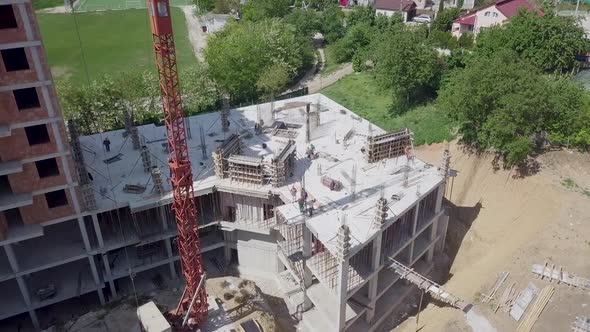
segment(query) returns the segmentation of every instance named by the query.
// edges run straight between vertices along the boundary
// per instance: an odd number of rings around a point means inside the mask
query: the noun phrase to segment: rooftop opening
[[[13,93],[18,109],[21,110],[40,107],[39,100],[36,88],[32,87],[33,88],[29,88],[13,90]]]
[[[45,197],[49,208],[53,208],[66,205],[68,204],[67,196],[66,195],[65,190],[61,189],[63,190],[59,190],[51,192],[45,193]]]
[[[0,5],[0,29],[4,29],[17,28],[17,24],[12,5]]]
[[[51,158],[49,159],[42,160],[34,162],[37,169],[38,174],[40,178],[44,178],[58,175],[60,174],[56,158]]]
[[[30,69],[29,65],[24,48],[15,48],[11,49],[0,50],[2,57],[6,71],[8,72],[22,70]]]
[[[47,130],[47,126],[44,124],[38,125],[27,127],[25,127],[25,131],[30,146],[47,143],[50,142],[49,134]]]

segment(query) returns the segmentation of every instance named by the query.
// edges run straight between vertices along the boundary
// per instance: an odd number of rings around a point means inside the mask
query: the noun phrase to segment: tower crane
[[[187,135],[180,91],[174,40],[171,21],[169,0],[147,0],[156,63],[158,74],[169,155],[168,163],[170,171],[173,195],[173,209],[178,230],[178,246],[182,270],[186,285],[178,306],[172,314],[171,320],[172,326],[190,329],[203,323],[207,315],[208,305],[204,284],[205,274],[202,262],[197,220],[197,212],[194,197],[192,170],[188,152]]]

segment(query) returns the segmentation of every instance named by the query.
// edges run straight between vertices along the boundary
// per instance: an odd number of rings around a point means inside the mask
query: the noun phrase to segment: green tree
[[[270,100],[276,96],[286,88],[290,78],[289,73],[285,67],[279,64],[273,64],[265,69],[261,74],[256,83],[256,86],[262,95]]]
[[[208,68],[205,66],[201,65],[199,66],[193,66],[187,69],[182,70],[180,74],[181,86],[181,91],[183,98],[183,103],[186,115],[191,115],[198,113],[212,111],[216,109],[217,102],[221,99],[216,85],[211,77]]]
[[[334,53],[336,62],[341,63],[350,61],[356,53],[366,48],[371,43],[372,39],[376,32],[375,29],[370,26],[366,23],[360,23],[348,29],[345,36],[334,44]]]
[[[261,21],[265,19],[272,18],[278,18],[283,17],[287,15],[289,11],[289,7],[291,4],[291,0],[249,0],[242,8],[242,19],[246,21]]]
[[[347,28],[358,24],[363,24],[371,26],[375,23],[376,16],[374,7],[370,5],[366,6],[355,6],[348,14],[346,20]]]
[[[333,43],[344,36],[345,32],[345,28],[343,24],[343,14],[339,8],[335,6],[330,6],[322,12],[320,19],[320,30],[324,36],[327,43]]]
[[[551,12],[546,13],[542,16],[522,11],[518,15],[512,18],[507,24],[489,29],[479,35],[475,49],[476,56],[483,56],[505,48],[511,49],[524,59],[530,62],[543,71],[549,73],[562,73],[570,71],[576,64],[574,57],[588,50],[588,43],[583,29],[574,17],[558,16]]]
[[[240,1],[238,0],[215,0],[215,5],[213,11],[214,13],[219,14],[228,14],[233,12],[235,13],[239,12],[240,6]]]
[[[294,27],[278,19],[270,19],[258,22],[252,22],[232,23],[223,30],[211,36],[205,51],[205,58],[208,65],[210,74],[221,90],[226,91],[231,94],[234,99],[240,100],[251,100],[257,98],[259,94],[256,84],[261,75],[273,65],[281,65],[289,73],[289,79],[293,78],[312,63],[313,53],[310,43],[301,36],[298,36]]]
[[[296,8],[291,11],[289,15],[285,16],[284,20],[285,22],[294,26],[298,35],[304,36],[307,38],[311,38],[315,33],[320,31],[320,27],[319,16],[318,12],[311,10],[307,10]]]
[[[444,31],[446,32],[451,31],[453,21],[460,16],[460,12],[459,8],[448,8],[450,9],[439,10],[437,15],[432,24],[431,30]],[[441,0],[441,4],[443,1]]]
[[[215,7],[215,0],[193,0],[193,4],[195,5],[197,13],[201,14],[202,13],[206,13],[212,11]]]
[[[584,94],[580,86],[566,80],[543,75],[539,70],[529,63],[518,58],[515,53],[509,50],[505,50],[486,57],[468,59],[466,67],[451,73],[440,90],[438,99],[439,105],[451,115],[459,124],[463,141],[481,150],[491,149],[503,157],[506,166],[513,166],[525,160],[534,150],[533,137],[547,133],[559,143],[569,139],[574,143],[576,137],[581,139],[574,144],[581,146],[587,143],[584,129],[590,123],[587,111],[583,111]],[[577,123],[572,123],[581,118],[585,119]]]
[[[442,13],[444,10],[444,0],[439,0],[438,13]]]
[[[473,34],[469,33],[464,33],[459,37],[458,41],[458,45],[463,48],[472,48],[474,43],[474,38]]]
[[[383,39],[379,41],[377,46],[373,48],[375,52],[374,59],[377,79],[382,87],[393,90],[395,112],[403,112],[412,104],[420,101],[429,96],[433,96],[437,86],[439,73],[439,64],[436,51],[424,43],[422,32],[411,29],[402,28],[398,31],[385,33]]]

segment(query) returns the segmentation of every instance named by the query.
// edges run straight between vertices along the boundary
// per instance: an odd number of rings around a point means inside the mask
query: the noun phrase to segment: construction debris
[[[590,332],[590,318],[588,317],[576,317],[576,319],[573,324],[572,327],[572,331],[577,332]]]
[[[507,278],[509,274],[509,272],[501,272],[493,287],[492,287],[487,295],[485,294],[481,294],[483,297],[482,303],[487,303],[491,302],[494,298],[497,292]]]
[[[534,304],[531,309],[517,327],[516,332],[527,332],[531,331],[535,323],[539,317],[554,293],[554,287],[548,286],[542,290]]]
[[[124,192],[128,193],[137,194],[142,194],[144,191],[145,193],[146,188],[145,186],[137,184],[136,185],[130,184],[126,184],[123,189]]]
[[[538,287],[537,287],[531,282],[518,296],[512,307],[510,311],[510,316],[517,321],[520,321],[521,318],[529,305],[533,300],[536,296],[539,291]]]
[[[332,191],[338,191],[342,189],[342,184],[341,182],[330,177],[326,175],[323,175],[321,179],[322,184],[327,187]]]
[[[114,156],[103,160],[103,161],[105,164],[109,164],[122,160],[123,155],[122,153],[118,153],[118,154]]]
[[[532,265],[531,272],[542,279],[545,277],[550,279],[549,280],[551,283],[554,279],[558,283],[562,282],[569,285],[586,290],[590,290],[590,279],[583,278],[575,275],[575,274],[563,271],[562,267],[557,268],[553,264],[550,268],[546,262],[545,265],[535,264]]]

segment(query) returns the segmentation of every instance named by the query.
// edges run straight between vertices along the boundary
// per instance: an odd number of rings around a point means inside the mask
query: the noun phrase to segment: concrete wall
[[[245,231],[237,231],[237,245],[239,265],[249,270],[253,270],[259,272],[276,273],[278,268],[277,247],[276,241],[271,236]]]

